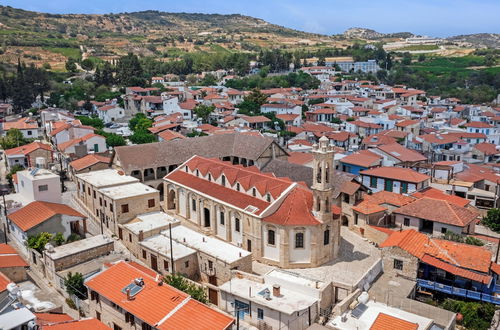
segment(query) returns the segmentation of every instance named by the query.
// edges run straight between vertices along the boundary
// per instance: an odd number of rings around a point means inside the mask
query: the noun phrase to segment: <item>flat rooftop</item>
[[[352,315],[350,311],[346,312],[346,321],[342,323],[341,316],[338,316],[326,324],[339,330],[364,329],[369,329],[375,321],[381,312],[382,313],[412,323],[418,324],[418,330],[425,330],[430,328],[433,324],[433,320],[411,313],[373,301],[369,301],[364,305],[368,308],[357,318]]]
[[[17,172],[18,178],[19,176],[20,175],[29,178],[32,180],[41,180],[51,178],[59,178],[59,175],[56,174],[46,169],[36,168],[32,168],[34,169],[30,169]]]
[[[85,279],[86,279],[100,272],[103,268],[103,264],[112,264],[117,262],[123,260],[128,257],[128,252],[127,255],[114,251],[107,255],[101,256],[73,266],[58,272],[56,274],[62,278],[66,278],[70,272],[73,274],[77,273],[81,273]]]
[[[191,248],[204,253],[228,263],[232,263],[251,254],[251,253],[214,237],[205,235],[181,225],[172,228],[172,239]],[[169,231],[162,231],[162,234],[169,237]]]
[[[53,260],[55,260],[72,255],[77,254],[81,252],[106,245],[114,241],[108,236],[100,234],[102,235],[98,235],[83,239],[70,243],[55,247],[53,252],[48,252],[47,250],[47,255]]]
[[[159,191],[151,187],[139,182],[129,183],[111,187],[103,188],[99,189],[99,192],[108,197],[114,200],[122,199],[150,194],[155,193],[159,193]]]
[[[170,249],[170,238],[166,236],[162,235],[156,235],[145,239],[138,243],[142,246],[149,249],[157,252],[163,256],[169,259],[171,258]],[[173,259],[176,260],[181,259],[188,256],[196,253],[196,251],[182,244],[172,240],[172,245]]]
[[[274,269],[264,275],[264,278],[271,280],[274,279],[278,279],[284,281],[293,285],[298,285],[315,289],[319,289],[318,284],[324,285],[324,282],[302,276],[285,270],[279,269]]]
[[[140,231],[146,232],[159,229],[168,227],[169,224],[176,224],[180,223],[180,221],[165,213],[161,211],[157,211],[139,215],[134,219],[123,225],[127,229],[133,233],[138,235]]]
[[[238,278],[234,277],[230,280],[219,287],[221,291],[225,291],[243,299],[247,299],[259,304],[281,312],[290,315],[296,312],[306,309],[312,305],[317,303],[318,299],[314,297],[306,295],[300,292],[291,290],[282,286],[280,289],[280,297],[273,296],[273,282],[261,283],[245,278]],[[270,291],[270,300],[267,300],[262,293],[266,289]]]
[[[76,177],[97,188],[100,188],[113,186],[130,183],[139,182],[139,179],[124,174],[122,175],[123,172],[113,169],[103,169],[105,170],[94,171],[86,173],[77,174]]]

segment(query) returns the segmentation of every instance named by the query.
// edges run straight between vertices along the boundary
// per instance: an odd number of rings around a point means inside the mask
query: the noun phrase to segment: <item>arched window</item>
[[[267,241],[269,245],[275,245],[275,230],[271,229],[268,230]]]
[[[299,232],[295,233],[295,248],[304,248],[304,233],[302,232]]]
[[[318,211],[318,213],[321,209],[321,202],[320,198],[317,198],[317,206],[316,211]]]
[[[329,201],[327,197],[325,200],[325,212],[328,212],[329,208]]]
[[[324,232],[324,245],[328,245],[330,241],[330,230],[328,226],[327,226]]]
[[[322,172],[321,165],[318,165],[317,172],[317,182],[320,183],[321,183],[321,176]]]
[[[325,173],[326,179],[326,183],[329,183],[329,168],[327,163],[326,166]]]
[[[221,180],[223,186],[227,185],[226,184],[226,179],[224,175],[222,175]]]

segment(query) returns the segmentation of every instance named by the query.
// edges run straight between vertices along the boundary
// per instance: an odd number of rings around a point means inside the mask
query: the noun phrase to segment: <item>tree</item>
[[[194,111],[198,118],[202,119],[203,122],[206,123],[208,122],[208,119],[211,113],[215,110],[215,106],[213,105],[208,106],[204,104],[198,104],[194,109]]]
[[[69,58],[66,62],[65,65],[66,70],[70,72],[76,72],[77,70],[77,68],[75,60],[73,58]]]
[[[17,165],[12,166],[9,172],[8,174],[7,172],[6,178],[11,186],[13,186],[13,175],[19,171],[25,170],[24,169],[21,165],[15,164]]]
[[[205,86],[213,86],[217,84],[217,78],[212,74],[206,74],[202,80],[200,81],[200,85]]]
[[[79,116],[75,117],[82,122],[81,123],[84,125],[91,126],[97,129],[102,129],[104,126],[104,124],[103,120],[97,117]]]
[[[134,132],[134,134],[129,137],[129,139],[132,143],[139,144],[151,143],[156,141],[156,137],[148,131],[141,131],[143,130]]]
[[[116,79],[119,84],[123,86],[136,86],[134,85],[144,86],[146,82],[144,78],[144,71],[137,56],[131,53],[120,58],[117,63],[116,68]]]
[[[88,59],[83,60],[80,65],[86,71],[90,71],[94,69],[94,62],[90,59],[86,58]]]
[[[180,274],[172,274],[164,277],[164,282],[190,295],[194,299],[199,301],[202,303],[206,303],[208,302],[206,293],[203,287],[197,285],[189,281]]]
[[[425,54],[420,54],[418,57],[418,62],[424,62],[426,58]]]
[[[57,244],[55,245],[59,246],[65,243],[66,240],[61,232],[59,232],[54,236],[53,241]]]
[[[128,126],[129,126],[130,130],[135,131],[136,129],[136,127],[140,119],[147,118],[145,114],[141,113],[136,113],[134,117],[130,119]]]
[[[66,291],[69,295],[73,295],[77,297],[79,299],[83,300],[87,299],[87,290],[84,284],[84,278],[82,274],[77,272],[77,273],[72,274],[70,271],[64,280],[64,286],[66,287]]]
[[[11,128],[13,129],[9,129],[4,137],[0,137],[0,146],[1,146],[3,150],[5,150],[21,146],[26,144],[30,142],[30,140],[25,139],[22,133],[19,129]]]
[[[318,59],[317,65],[320,66],[325,66],[325,62],[326,60],[324,56],[320,56]]]
[[[500,209],[498,208],[493,208],[489,210],[488,210],[487,214],[482,220],[482,224],[483,224],[488,227],[492,230],[496,232],[500,232]]]
[[[29,236],[27,242],[27,246],[32,249],[36,250],[40,253],[42,253],[45,248],[46,244],[52,241],[53,235],[47,232],[42,232],[34,236]]]
[[[112,133],[108,133],[105,135],[106,139],[106,143],[108,146],[109,147],[113,147],[122,146],[126,145],[126,142],[123,136],[116,134]]]
[[[489,54],[485,56],[484,60],[484,64],[489,67],[494,66],[496,63],[496,56],[492,54]]]

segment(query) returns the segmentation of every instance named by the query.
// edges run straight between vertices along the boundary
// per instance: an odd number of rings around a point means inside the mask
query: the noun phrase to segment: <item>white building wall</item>
[[[227,226],[227,221],[230,221],[229,216],[229,212],[226,212],[223,208],[217,207],[217,211],[216,219],[217,223],[216,226],[217,230],[217,234],[216,235],[220,238],[224,240],[227,240],[227,231],[226,224]],[[224,214],[224,224],[221,224],[221,212],[225,213]]]
[[[275,245],[269,245],[268,242],[268,228],[267,226],[263,226],[262,233],[263,231],[263,257],[274,261],[279,261],[280,251],[280,246],[281,238],[280,231],[276,228],[272,230],[275,230]]]
[[[181,216],[186,217],[187,213],[186,206],[186,194],[184,190],[179,190],[179,194],[178,198],[179,204],[179,212]]]
[[[243,217],[239,214],[235,213],[231,213],[231,221],[232,221],[231,225],[231,229],[232,243],[240,247],[242,246],[242,242],[243,222]],[[235,222],[236,224],[236,218],[240,219],[239,220],[240,225],[239,232],[236,231],[236,227]]]
[[[310,247],[311,243],[311,232],[309,228],[303,231],[304,235],[304,248],[295,248],[295,235],[298,231],[292,230],[289,231],[289,259],[291,263],[305,263],[310,262],[311,256],[311,251]]]

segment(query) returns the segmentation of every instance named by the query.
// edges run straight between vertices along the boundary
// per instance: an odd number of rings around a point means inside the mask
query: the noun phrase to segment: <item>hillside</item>
[[[0,44],[2,48],[0,61],[14,63],[20,55],[25,62],[40,65],[47,63],[52,69],[63,70],[65,61],[70,57],[77,59],[91,57],[107,60],[132,52],[141,55],[167,59],[181,56],[184,52],[198,51],[213,52],[258,51],[262,48],[284,47],[291,48],[310,46],[346,46],[345,42],[336,41],[331,37],[299,31],[272,24],[260,19],[236,14],[230,15],[186,13],[169,13],[151,10],[139,12],[98,15],[76,14],[51,14],[28,11],[0,5]]]
[[[345,31],[342,35],[347,38],[359,39],[372,40],[386,39],[399,38],[408,38],[414,36],[412,33],[408,32],[386,33],[381,33],[374,30],[366,28],[355,27],[349,29]]]
[[[496,48],[496,49],[500,48],[500,34],[488,33],[480,33],[478,34],[460,35],[447,38],[447,40],[458,43],[462,43],[476,47],[482,48],[485,47],[492,48]]]

